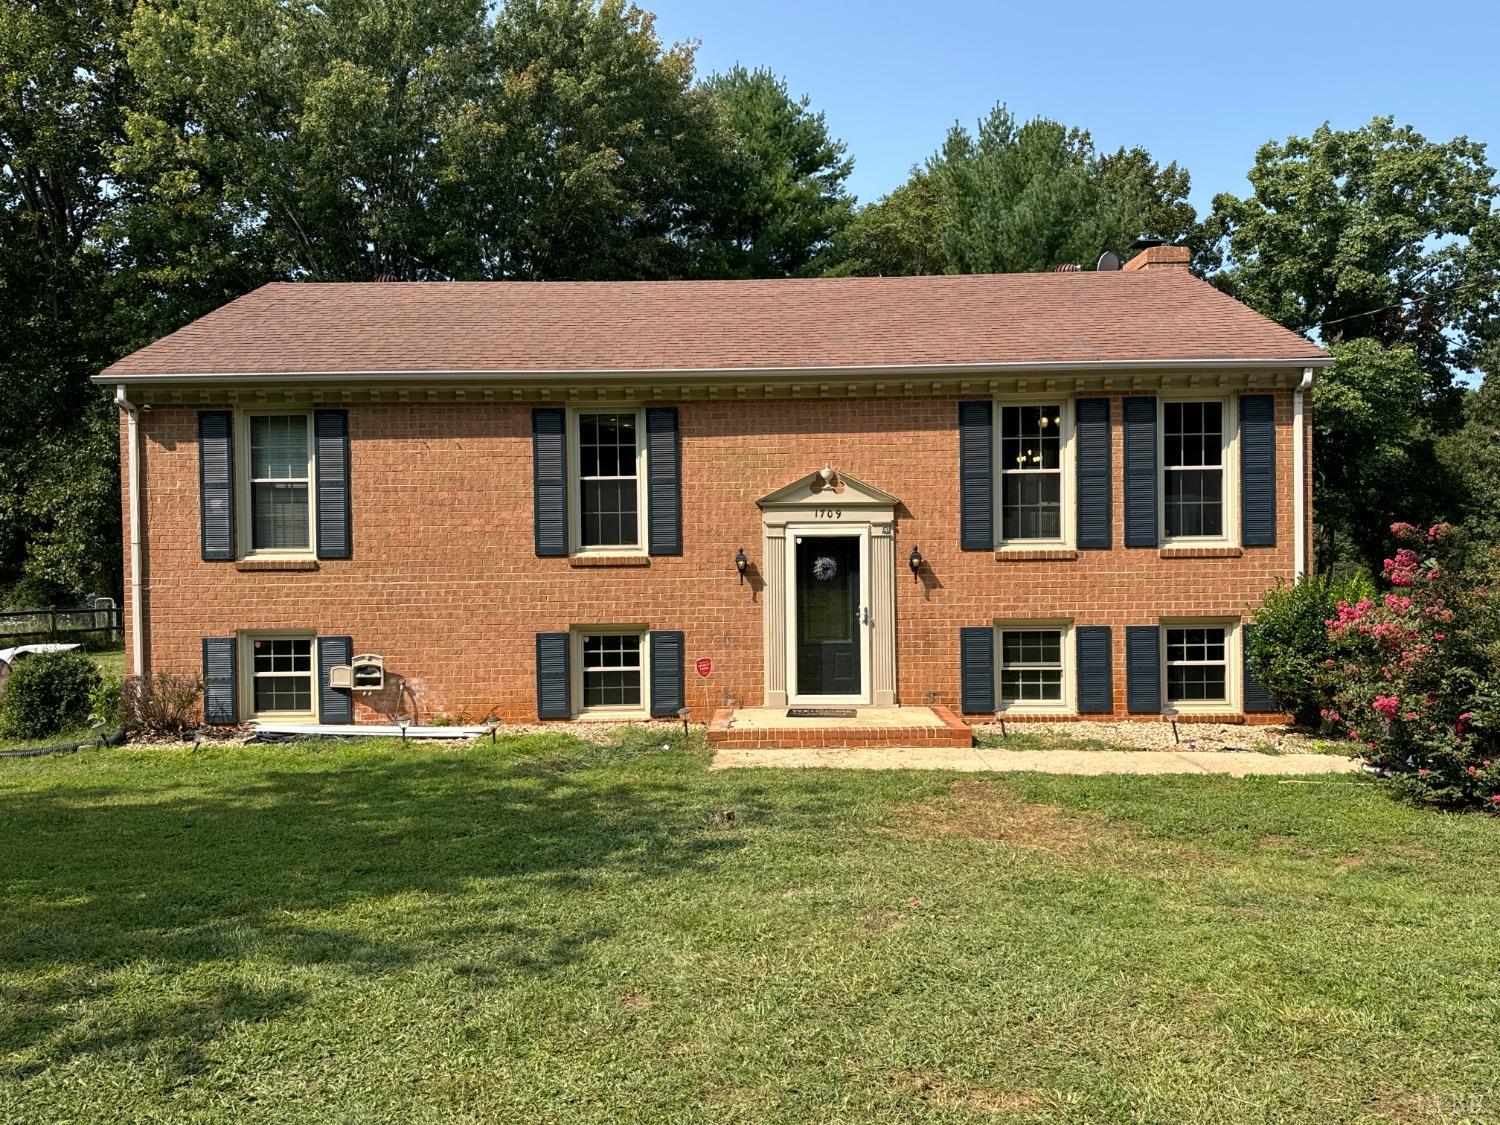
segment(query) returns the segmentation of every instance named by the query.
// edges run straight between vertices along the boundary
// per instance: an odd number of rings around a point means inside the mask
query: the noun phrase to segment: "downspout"
[[[1293,394],[1293,429],[1294,521],[1295,525],[1294,548],[1294,578],[1299,581],[1307,574],[1307,502],[1305,417],[1304,396],[1312,387],[1315,376],[1315,368],[1304,368],[1301,382]]]
[[[117,386],[115,400],[120,409],[125,412],[127,423],[127,461],[129,522],[130,584],[129,597],[131,628],[132,675],[140,677],[145,675],[143,599],[139,431],[139,408],[127,398],[126,387],[122,384]]]

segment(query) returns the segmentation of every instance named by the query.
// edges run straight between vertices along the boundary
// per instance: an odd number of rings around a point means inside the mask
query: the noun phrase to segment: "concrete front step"
[[[715,715],[706,735],[710,746],[716,749],[827,749],[850,748],[868,749],[901,747],[948,748],[973,746],[972,729],[945,706],[897,708],[860,708],[855,718],[795,719],[786,717],[787,708],[720,709]]]

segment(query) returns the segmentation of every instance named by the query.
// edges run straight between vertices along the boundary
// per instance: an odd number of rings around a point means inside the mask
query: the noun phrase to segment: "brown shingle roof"
[[[1321,349],[1179,269],[1124,272],[746,281],[542,283],[272,283],[262,287],[112,365],[100,377],[449,373],[684,372],[1168,362],[1270,360],[1300,365],[1327,361]]]

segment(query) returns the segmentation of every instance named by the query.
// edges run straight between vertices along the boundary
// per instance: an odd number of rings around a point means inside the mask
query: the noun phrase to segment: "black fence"
[[[118,607],[109,605],[97,608],[63,608],[53,607],[0,611],[0,649],[34,643],[76,643],[102,645],[118,643],[123,640],[123,611]]]

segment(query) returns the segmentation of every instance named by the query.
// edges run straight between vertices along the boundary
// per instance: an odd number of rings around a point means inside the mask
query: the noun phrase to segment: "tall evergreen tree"
[[[726,73],[712,76],[703,85],[718,103],[734,145],[731,186],[712,236],[716,244],[707,251],[718,259],[705,263],[706,270],[730,276],[762,277],[789,276],[805,272],[848,222],[854,205],[844,186],[853,166],[843,143],[831,137],[823,113],[811,111],[809,98],[792,99],[785,82],[766,70],[737,66]]]

